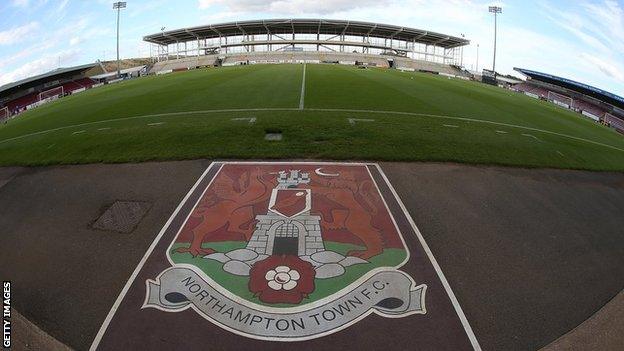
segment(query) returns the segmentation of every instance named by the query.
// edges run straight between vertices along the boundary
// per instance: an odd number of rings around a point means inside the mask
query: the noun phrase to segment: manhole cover
[[[92,225],[93,228],[107,231],[111,231],[123,233],[131,233],[136,227],[150,208],[151,204],[146,202],[117,201],[106,210]]]

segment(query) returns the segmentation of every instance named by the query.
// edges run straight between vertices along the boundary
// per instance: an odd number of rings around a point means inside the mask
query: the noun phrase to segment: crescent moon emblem
[[[320,170],[323,168],[317,168],[315,171],[315,173],[321,176],[324,176],[337,177],[341,174],[338,173],[334,174],[327,173],[324,173]]]

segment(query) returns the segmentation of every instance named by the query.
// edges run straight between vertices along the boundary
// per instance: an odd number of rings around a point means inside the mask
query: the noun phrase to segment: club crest
[[[167,254],[171,267],[146,282],[147,292],[143,308],[155,308],[169,312],[177,312],[190,308],[220,327],[243,336],[259,339],[279,341],[307,340],[330,334],[346,328],[372,313],[388,317],[398,317],[425,313],[425,284],[417,284],[412,277],[398,269],[409,260],[409,252],[393,217],[373,177],[365,165],[355,164],[271,163],[225,163],[206,188],[168,249]]]

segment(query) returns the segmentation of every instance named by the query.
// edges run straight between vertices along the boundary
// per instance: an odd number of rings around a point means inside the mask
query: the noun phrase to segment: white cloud
[[[60,12],[64,10],[68,4],[69,2],[69,0],[64,0],[60,2],[58,8],[57,6],[57,11]]]
[[[391,0],[361,0],[357,1],[347,0],[317,0],[315,1],[305,0],[211,0],[198,0],[199,9],[206,9],[213,6],[224,6],[229,12],[240,13],[251,13],[255,12],[289,14],[327,14],[350,10],[365,7],[377,7],[386,5],[392,2]]]
[[[0,72],[0,85],[2,85],[42,73],[55,69],[59,67],[59,61],[63,66],[65,62],[71,62],[75,60],[80,56],[81,50],[75,49],[73,50],[67,50],[48,55],[46,55],[42,58],[25,63],[9,72]]]
[[[31,34],[39,28],[38,22],[31,22],[24,25],[0,32],[0,45],[7,45],[19,42],[24,40],[24,38]]]
[[[29,5],[29,0],[13,0],[12,3],[13,6],[20,7],[25,7]]]
[[[624,71],[621,66],[621,61],[619,66],[614,62],[608,58],[594,56],[594,55],[586,53],[582,53],[581,57],[604,74],[607,76],[615,79],[624,82]]]
[[[612,82],[624,83],[624,33],[624,10],[619,2],[609,0],[594,2],[582,1],[579,5],[563,9],[558,8],[554,10],[547,5],[542,5],[550,13],[549,18],[553,23],[569,33],[578,40],[569,51],[561,53],[560,56],[577,54],[575,62],[579,65],[575,69],[586,74],[590,79],[585,81],[590,84],[594,84],[597,75],[602,75]],[[591,53],[587,53],[588,49],[592,49]]]

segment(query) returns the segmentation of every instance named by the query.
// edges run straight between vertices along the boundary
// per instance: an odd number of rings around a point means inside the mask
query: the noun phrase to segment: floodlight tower
[[[501,13],[502,13],[502,8],[498,6],[489,6],[489,11],[490,13],[494,13],[494,20],[495,18],[494,25],[494,45],[493,66],[493,70],[495,76],[496,74],[495,66],[496,64],[496,52],[497,32],[497,15]]]
[[[119,78],[120,74],[120,70],[119,49],[119,29],[120,11],[121,9],[126,8],[126,2],[118,1],[120,2],[117,2],[113,3],[113,9],[117,9],[117,62],[117,77]]]

